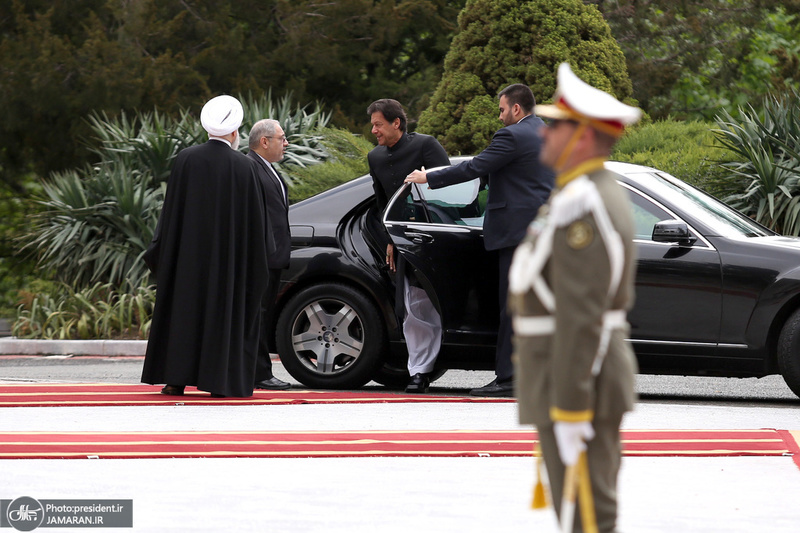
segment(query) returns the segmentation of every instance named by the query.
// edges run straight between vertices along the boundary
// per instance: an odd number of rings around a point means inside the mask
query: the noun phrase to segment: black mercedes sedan
[[[417,277],[442,315],[443,343],[437,362],[438,375],[449,369],[493,370],[498,317],[496,256],[484,249],[482,224],[488,190],[486,180],[480,179],[436,190],[408,183],[395,194],[384,213],[376,212],[371,177],[363,176],[291,206],[290,217],[293,246],[290,267],[284,273],[276,310],[275,345],[286,370],[299,382],[314,388],[357,388],[372,380],[391,386],[403,386],[408,379],[402,327],[396,315],[394,275],[385,264],[385,233],[389,234],[399,252],[416,269]],[[632,342],[642,373],[755,377],[780,373],[792,390],[800,396],[800,238],[781,237],[703,192],[658,169],[608,161],[607,167],[621,175],[620,183],[629,193],[634,214],[638,260],[635,307],[629,314]]]

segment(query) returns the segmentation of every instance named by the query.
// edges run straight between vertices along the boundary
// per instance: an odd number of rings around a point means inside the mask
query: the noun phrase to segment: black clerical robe
[[[144,257],[156,277],[157,295],[142,377],[144,383],[179,385],[196,385],[198,389],[225,396],[248,397],[252,395],[258,342],[261,301],[268,280],[265,193],[253,161],[220,141],[210,140],[205,144],[187,148],[178,154],[170,176],[165,200],[153,240]]]

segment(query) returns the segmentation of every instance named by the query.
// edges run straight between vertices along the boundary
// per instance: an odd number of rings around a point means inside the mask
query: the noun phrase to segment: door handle
[[[417,243],[428,243],[433,242],[433,236],[424,233],[414,232],[404,232],[405,236],[411,241]]]

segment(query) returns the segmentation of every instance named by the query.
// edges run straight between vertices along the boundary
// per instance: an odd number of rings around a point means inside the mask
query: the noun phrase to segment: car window
[[[659,222],[669,220],[682,220],[680,217],[643,192],[629,185],[622,183],[623,186],[628,193],[631,204],[634,226],[634,239],[642,241],[652,241],[652,236],[655,225]],[[693,228],[689,224],[689,231],[698,239],[693,246],[698,247],[706,247],[710,246],[704,238]]]
[[[713,197],[694,187],[666,173],[639,173],[635,174],[637,180],[660,197],[672,204],[677,206],[710,227],[712,232],[717,235],[729,237],[759,237],[773,234],[767,229]]]
[[[477,179],[438,189],[432,189],[425,185],[406,186],[396,197],[395,201],[391,204],[386,216],[386,221],[424,223],[478,227],[482,227],[488,193],[488,189],[484,180]]]
[[[642,240],[651,240],[653,231],[655,224],[663,220],[668,220],[673,218],[663,209],[634,191],[627,189],[632,207],[634,226],[634,238]]]
[[[429,221],[422,201],[416,193],[412,195],[412,192],[418,187],[405,184],[400,190],[393,201],[391,201],[385,216],[387,221],[398,222],[406,222],[425,223]]]

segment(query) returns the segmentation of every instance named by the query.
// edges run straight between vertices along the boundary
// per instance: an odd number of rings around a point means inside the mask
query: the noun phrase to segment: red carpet
[[[107,406],[210,405],[314,404],[319,403],[380,403],[413,402],[443,403],[458,402],[514,402],[514,398],[487,398],[435,395],[413,395],[389,392],[351,392],[291,389],[284,391],[271,391],[257,390],[251,398],[211,398],[208,393],[188,387],[184,396],[169,396],[160,394],[161,386],[99,383],[83,384],[40,383],[32,384],[0,384],[0,407]]]
[[[502,457],[531,455],[537,433],[527,430],[511,431],[407,431],[331,432],[325,431],[277,432],[0,432],[0,459],[149,458],[246,457],[389,457],[412,456],[455,457]],[[763,429],[759,430],[629,430],[623,432],[624,454],[628,456],[693,456],[698,457],[799,455],[800,450],[789,431]]]

